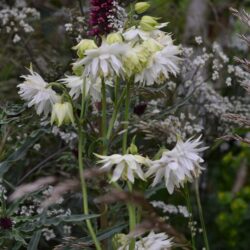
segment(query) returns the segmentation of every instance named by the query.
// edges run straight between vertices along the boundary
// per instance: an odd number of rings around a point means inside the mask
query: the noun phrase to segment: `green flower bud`
[[[90,39],[84,39],[80,41],[81,42],[77,44],[77,45],[72,48],[75,50],[77,50],[77,55],[81,58],[83,58],[85,53],[85,51],[98,48],[98,47],[94,41]]]
[[[140,28],[145,31],[151,31],[156,29],[159,24],[157,21],[159,19],[154,17],[148,16],[143,16],[141,19],[140,24]]]
[[[135,4],[135,10],[137,14],[141,14],[145,12],[149,9],[151,5],[147,2],[139,2]]]
[[[132,49],[127,51],[123,58],[123,62],[126,73],[129,77],[134,74],[141,72],[146,66],[148,62],[150,55],[151,55],[148,49],[147,49],[143,46],[139,45]]]
[[[155,40],[151,38],[149,39],[144,41],[142,45],[148,50],[152,53],[154,53],[163,49],[163,47],[160,43]]]
[[[107,36],[107,40],[106,40],[108,44],[120,43],[124,42],[123,41],[122,35],[118,32],[114,33],[112,33]]]
[[[63,124],[67,124],[71,122],[73,125],[74,123],[74,121],[73,108],[70,102],[65,102],[63,103],[57,103],[53,105],[51,119],[51,124],[56,123],[59,127]]]
[[[138,154],[138,149],[135,143],[136,136],[135,135],[131,143],[129,148],[129,152],[134,155]]]
[[[127,243],[127,238],[125,234],[115,234],[112,239],[112,243],[113,249],[119,249],[121,247],[126,246],[128,242]]]

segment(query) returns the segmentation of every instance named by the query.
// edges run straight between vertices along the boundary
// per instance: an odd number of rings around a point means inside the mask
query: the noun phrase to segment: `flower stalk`
[[[84,176],[83,152],[84,150],[85,141],[84,132],[82,126],[83,121],[85,112],[85,100],[84,95],[85,91],[84,88],[86,87],[83,87],[82,96],[82,104],[81,109],[80,122],[78,130],[78,157],[79,170],[81,185],[82,193],[83,207],[83,211],[85,215],[89,215],[88,199],[88,195],[86,182]],[[99,241],[98,240],[92,224],[89,218],[86,222],[87,227],[90,234],[97,250],[101,250],[102,249]]]
[[[198,208],[199,216],[203,232],[203,237],[206,250],[207,250],[211,249],[209,247],[209,242],[208,240],[206,228],[204,219],[202,207],[200,198],[199,187],[199,183],[198,179],[195,179],[195,187],[196,199]]]

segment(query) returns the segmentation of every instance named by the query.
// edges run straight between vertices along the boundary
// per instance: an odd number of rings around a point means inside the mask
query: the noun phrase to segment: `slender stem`
[[[102,92],[102,121],[101,125],[103,144],[103,155],[106,155],[107,153],[107,145],[106,141],[107,127],[107,111],[106,94],[106,88],[104,80],[102,82],[101,94]]]
[[[184,189],[186,202],[189,213],[190,214],[189,219],[190,226],[191,236],[192,249],[195,250],[196,250],[195,238],[194,237],[193,233],[191,229],[191,224],[193,221],[193,214],[191,202],[190,197],[188,186],[188,184],[185,184],[185,188]]]
[[[130,81],[128,81],[126,88],[126,92],[125,109],[124,125],[124,129],[126,131],[123,133],[122,150],[123,154],[126,154],[127,148],[128,131],[129,112],[130,100]]]
[[[127,149],[128,131],[129,112],[130,100],[130,81],[127,82],[126,91],[125,108],[124,125],[124,129],[125,131],[123,135],[122,148],[123,155],[124,154],[126,154]],[[129,222],[130,232],[131,232],[135,229],[136,223],[136,216],[134,204],[128,203],[127,207],[128,207],[129,218]],[[133,239],[132,238],[129,246],[129,250],[134,250],[135,248],[135,240]],[[128,181],[127,183],[129,191],[132,192],[133,190],[132,184]]]
[[[117,118],[118,112],[121,105],[126,92],[126,89],[124,89],[119,99],[115,104],[114,110],[110,121],[107,133],[107,140],[109,140],[111,136],[114,125]]]
[[[203,237],[206,249],[207,250],[211,249],[209,248],[209,244],[206,230],[204,219],[202,208],[200,197],[199,190],[199,186],[198,179],[196,179],[195,182],[195,188],[196,198],[198,209],[200,220],[203,232]]]
[[[81,185],[82,192],[83,208],[84,214],[87,215],[89,214],[88,201],[87,185],[84,176],[84,171],[83,156],[83,152],[85,141],[84,132],[81,126],[81,122],[82,124],[83,122],[84,115],[86,115],[85,110],[85,85],[83,82],[82,98],[82,102],[80,120],[78,131],[79,140],[78,143],[78,158],[79,170]],[[90,220],[89,219],[85,221],[89,232],[92,238],[94,243],[97,250],[101,250],[101,247],[96,235],[94,229]]]
[[[128,206],[129,220],[129,224],[130,232],[131,232],[135,229],[136,225],[136,213],[134,205],[130,203],[128,203],[127,208]],[[129,250],[134,250],[135,248],[135,239],[131,239],[130,245],[129,246]],[[127,184],[130,192],[134,191],[133,190],[132,184],[128,181]]]

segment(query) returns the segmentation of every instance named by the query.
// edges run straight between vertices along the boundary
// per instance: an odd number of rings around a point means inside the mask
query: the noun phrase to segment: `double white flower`
[[[141,180],[145,180],[144,174],[141,167],[146,163],[146,159],[143,157],[139,155],[135,155],[129,154],[124,155],[114,154],[110,156],[104,156],[98,155],[96,154],[97,157],[101,159],[98,163],[99,163],[103,165],[101,168],[102,170],[109,171],[114,167],[114,170],[112,175],[111,182],[115,182],[119,180],[120,179],[128,180],[132,183],[134,183],[135,178],[140,178]]]
[[[99,48],[95,49],[86,50],[84,59],[80,59],[74,63],[74,67],[84,66],[84,70],[83,74],[85,77],[89,77],[94,80],[100,77],[104,78],[108,77],[117,76],[124,77],[124,70],[122,62],[122,57],[128,48],[128,45],[121,43],[108,44],[104,41]]]
[[[99,101],[101,97],[101,80],[102,79],[98,78],[94,81],[90,79],[92,78],[85,78],[81,76],[77,76],[71,75],[73,76],[67,76],[59,81],[63,83],[70,89],[69,93],[73,99],[77,99],[83,91],[83,88],[85,91],[84,96],[90,95],[93,99],[95,101]]]
[[[56,92],[49,87],[48,88],[48,83],[44,81],[44,79],[37,73],[31,69],[29,70],[30,74],[22,76],[23,80],[25,81],[17,86],[20,90],[18,92],[22,99],[28,102],[28,107],[34,106],[38,115],[44,114],[46,116],[51,112],[53,104],[59,102],[60,98],[56,93]]]
[[[135,243],[135,249],[138,250],[171,250],[171,248],[173,244],[171,239],[164,233],[155,233],[152,231],[151,231],[148,236],[142,238]],[[118,250],[129,250],[129,241],[125,246],[121,246]]]
[[[194,177],[198,177],[202,169],[200,165],[204,161],[198,154],[208,148],[206,147],[199,147],[202,143],[200,140],[201,136],[195,140],[190,139],[185,142],[179,139],[175,147],[170,151],[165,151],[162,155],[161,159],[154,161],[149,162],[150,167],[145,177],[154,176],[154,180],[152,186],[154,186],[160,182],[161,182],[162,178],[165,178],[165,184],[168,191],[171,195],[173,192],[175,187],[179,188],[183,186],[186,180],[192,181]]]

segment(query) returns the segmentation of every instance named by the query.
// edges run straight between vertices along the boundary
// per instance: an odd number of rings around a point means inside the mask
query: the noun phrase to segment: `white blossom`
[[[102,170],[109,171],[114,167],[113,175],[112,176],[111,182],[115,182],[121,178],[126,180],[127,179],[132,183],[134,183],[135,176],[143,180],[145,180],[144,174],[141,167],[146,162],[145,158],[139,155],[126,154],[124,155],[114,154],[110,156],[104,156],[98,155],[96,154],[97,157],[101,159],[98,163],[100,163],[104,166],[101,167]]]
[[[148,236],[142,238],[135,243],[135,250],[170,250],[172,246],[173,245],[172,240],[169,236],[164,233],[154,233],[152,230],[148,235]],[[125,243],[127,244],[125,246],[121,246],[118,250],[129,250],[129,243]]]
[[[164,82],[164,80],[168,79],[170,74],[176,75],[179,71],[179,69],[178,64],[180,59],[179,59],[178,55],[180,51],[179,47],[174,45],[170,45],[159,51],[158,51],[152,55],[152,56],[149,60],[148,66],[141,72],[136,75],[135,77],[135,81],[148,86],[152,85],[155,83],[160,83]]]
[[[44,114],[46,116],[51,112],[53,104],[54,104],[59,101],[60,97],[56,94],[56,92],[49,87],[48,88],[48,83],[44,81],[44,79],[37,73],[31,69],[29,70],[30,74],[28,75],[23,75],[24,82],[20,84],[17,86],[20,90],[18,92],[22,99],[23,99],[28,102],[28,107],[34,106],[38,115]]]
[[[200,141],[200,137],[194,140],[190,139],[185,142],[179,139],[176,145],[173,149],[169,151],[165,151],[162,155],[161,159],[154,161],[149,163],[150,167],[146,175],[148,177],[154,174],[154,180],[152,185],[154,186],[160,182],[165,177],[165,185],[169,193],[172,194],[175,187],[181,188],[186,180],[192,181],[194,177],[198,177],[202,169],[200,165],[204,161],[198,154],[206,149],[206,147],[199,147],[202,142]]]
[[[104,77],[104,78],[112,76],[124,76],[124,71],[122,63],[121,58],[128,48],[128,46],[124,44],[119,44],[117,43],[108,45],[104,42],[99,48],[87,50],[83,59],[80,59],[74,63],[74,67],[84,66],[84,76],[89,77],[94,80],[100,77]]]
[[[69,89],[70,87],[70,91],[69,93],[73,99],[77,99],[80,95],[82,92],[84,88],[85,90],[85,94],[84,96],[90,95],[93,99],[95,101],[99,101],[101,96],[101,78],[98,78],[94,81],[89,78],[85,78],[80,76],[76,76],[72,75],[74,76],[66,76],[66,78],[60,80],[62,83],[66,84]]]

